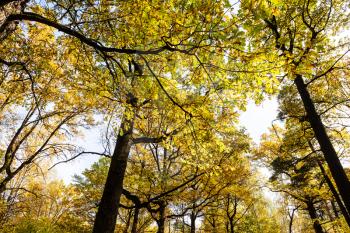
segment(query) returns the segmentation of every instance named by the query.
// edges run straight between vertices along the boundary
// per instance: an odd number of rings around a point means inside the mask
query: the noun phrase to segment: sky
[[[246,128],[248,133],[255,143],[259,143],[261,135],[267,132],[269,127],[272,125],[272,121],[276,119],[278,106],[277,99],[273,98],[274,99],[268,99],[266,100],[258,106],[253,103],[255,102],[249,102],[246,111],[241,114],[240,119],[240,124]]]
[[[273,99],[268,99],[264,101],[258,106],[253,103],[255,102],[248,102],[247,108],[245,112],[241,113],[240,120],[240,124],[245,127],[250,136],[254,142],[258,144],[262,134],[267,132],[269,127],[271,126],[272,121],[276,118],[278,105],[277,101],[274,97]],[[80,175],[86,168],[88,168],[95,162],[99,159],[99,156],[93,155],[85,155],[67,163],[63,163],[58,165],[54,168],[54,175],[60,179],[61,179],[67,184],[73,181],[72,177],[76,174]],[[101,135],[101,128],[95,127],[88,130],[84,137],[79,138],[76,143],[81,146],[85,148],[86,151],[91,151],[102,152],[103,150],[100,143]]]
[[[74,174],[80,175],[85,169],[89,167],[101,157],[97,155],[86,154],[88,155],[83,155],[70,162],[58,164],[53,170],[53,175],[62,180],[67,184],[72,182]],[[87,132],[74,143],[84,148],[84,152],[85,151],[103,152],[101,140],[101,132],[102,130],[98,127],[93,127],[83,132]]]

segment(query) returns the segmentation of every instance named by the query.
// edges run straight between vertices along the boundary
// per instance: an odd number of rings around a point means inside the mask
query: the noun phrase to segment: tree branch
[[[60,164],[69,162],[75,159],[84,154],[89,154],[98,155],[106,157],[111,158],[111,155],[110,155],[103,153],[93,152],[83,151],[68,159],[63,161],[60,161],[56,163],[49,168],[47,169],[50,170],[56,166]]]
[[[87,37],[79,32],[57,22],[55,22],[40,15],[32,12],[24,12],[20,14],[13,14],[8,16],[6,20],[0,28],[0,33],[3,32],[8,24],[13,21],[31,21],[41,23],[54,28],[62,32],[72,36],[78,39],[85,44],[90,46],[101,52],[113,52],[125,54],[137,54],[141,55],[154,54],[158,54],[164,51],[175,51],[187,54],[194,48],[186,49],[179,49],[171,46],[167,43],[163,46],[158,48],[147,50],[141,50],[121,48],[109,47],[103,45],[99,42],[93,39]]]
[[[146,59],[142,56],[141,56],[152,75],[156,80],[160,87],[163,91],[173,104],[177,106],[187,115],[191,118],[193,115],[182,106],[174,100],[166,90],[155,73],[153,71],[149,65]]]

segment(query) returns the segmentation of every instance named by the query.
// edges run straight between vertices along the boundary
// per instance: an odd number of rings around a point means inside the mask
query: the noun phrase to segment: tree
[[[277,1],[272,3],[264,2],[255,3],[251,1],[247,1],[242,4],[242,8],[247,12],[255,11],[247,20],[255,25],[249,29],[252,35],[257,35],[256,31],[265,28],[269,30],[262,30],[263,33],[258,36],[253,45],[255,48],[265,50],[274,48],[273,57],[281,55],[280,63],[285,67],[281,73],[285,73],[296,86],[306,112],[307,120],[312,128],[319,145],[323,153],[344,203],[348,210],[350,209],[350,199],[348,193],[350,193],[350,183],[341,164],[336,152],[330,140],[320,116],[316,109],[308,88],[317,80],[322,79],[334,70],[340,60],[344,57],[342,44],[338,44],[334,45],[328,44],[329,40],[327,33],[336,33],[343,29],[342,25],[347,23],[348,13],[342,11],[343,1],[308,1],[299,2],[299,1],[292,2]],[[281,17],[281,12],[287,13]],[[324,54],[320,60],[319,54]]]
[[[265,162],[271,165],[274,174],[270,177],[273,185],[272,189],[281,192],[295,200],[294,207],[302,210],[306,210],[313,222],[313,227],[316,232],[325,232],[321,225],[320,220],[326,218],[322,212],[324,208],[328,208],[329,201],[333,199],[332,194],[326,185],[325,187],[324,174],[320,171],[319,164],[319,155],[309,147],[308,140],[310,140],[309,135],[307,131],[302,132],[294,131],[296,129],[300,130],[297,123],[296,125],[293,118],[286,121],[287,129],[283,130],[276,127],[271,132],[269,136],[266,135],[260,146],[260,154]],[[332,215],[326,217],[336,226]],[[344,213],[346,218],[347,212]],[[322,203],[326,203],[323,207]]]
[[[48,177],[44,177],[39,175],[35,176],[33,175],[25,181],[20,188],[11,189],[12,193],[7,195],[6,205],[11,204],[11,207],[7,209],[7,219],[1,226],[0,231],[5,233],[10,232],[61,232],[87,232],[87,228],[85,223],[76,221],[72,217],[72,213],[74,209],[75,200],[79,194],[75,190],[72,186],[65,186],[62,181],[45,181]],[[8,202],[12,199],[12,203]]]
[[[18,58],[8,58],[6,51],[0,60],[1,84],[1,127],[4,133],[1,143],[0,182],[0,193],[4,192],[8,183],[16,176],[28,167],[33,166],[40,161],[57,156],[63,156],[77,150],[76,146],[66,141],[71,135],[76,134],[80,125],[86,123],[92,123],[88,116],[91,109],[88,105],[81,106],[82,97],[74,96],[75,92],[70,92],[71,87],[65,83],[64,68],[58,59],[52,59],[53,55],[57,53],[57,45],[53,39],[53,33],[48,27],[37,27],[28,25],[27,32],[18,30],[16,37],[12,34],[7,37],[12,43],[1,44],[1,51],[12,50],[19,46],[23,47],[22,52],[17,54]],[[51,46],[51,54],[44,49],[45,45]],[[26,43],[26,40],[31,40],[31,44]],[[66,92],[61,90],[66,88]]]
[[[348,152],[348,66],[347,43],[332,40],[330,33],[337,33],[348,24],[347,4],[340,0],[270,1],[245,1],[238,3],[227,1],[117,1],[55,1],[5,0],[0,3],[0,127],[3,132],[0,151],[0,184],[1,204],[7,211],[0,212],[5,221],[24,223],[18,225],[18,230],[43,229],[40,225],[49,226],[46,221],[54,221],[51,231],[85,231],[93,227],[93,232],[141,232],[147,230],[165,232],[167,223],[191,232],[198,230],[225,232],[273,232],[278,226],[273,210],[264,209],[257,171],[251,167],[247,135],[238,127],[238,116],[251,98],[258,104],[265,96],[279,92],[280,110],[279,118],[287,120],[282,138],[271,136],[263,141],[261,150],[267,166],[273,169],[274,188],[289,195],[288,205],[294,209],[290,213],[289,231],[293,230],[293,219],[304,219],[298,213],[309,213],[315,232],[324,232],[328,226],[337,229],[337,223],[343,221],[342,216],[350,225],[350,184],[340,161]],[[64,214],[46,214],[39,211],[37,223],[30,224],[30,218],[21,218],[14,212],[17,207],[27,209],[26,213],[35,214],[38,208],[60,213],[55,203],[25,195],[32,192],[26,176],[32,177],[46,167],[45,163],[52,158],[64,157],[66,163],[88,152],[106,157],[84,172],[84,177],[77,178],[73,188],[54,183],[57,200],[62,200],[59,189],[72,193],[73,198]],[[90,128],[96,115],[106,127],[105,152],[84,151],[73,143],[79,134],[81,127]],[[40,189],[47,196],[56,196],[44,188]],[[320,152],[325,156],[326,166]]]
[[[3,32],[15,22],[24,21],[36,25],[43,24],[59,31],[54,37],[73,53],[68,62],[73,65],[83,65],[79,67],[75,66],[75,72],[84,73],[82,68],[87,66],[76,59],[80,56],[76,51],[81,51],[89,57],[91,62],[86,63],[102,71],[108,71],[110,76],[106,81],[109,93],[103,96],[119,103],[124,112],[123,121],[111,162],[109,179],[107,177],[105,192],[102,198],[96,220],[96,231],[103,231],[103,227],[112,227],[106,230],[111,232],[114,224],[123,182],[133,131],[134,119],[143,103],[141,99],[148,101],[139,85],[135,84],[133,80],[151,76],[150,84],[155,83],[163,94],[167,97],[169,102],[184,113],[184,118],[201,118],[205,112],[199,112],[186,106],[184,91],[196,91],[196,96],[202,101],[206,96],[216,94],[220,98],[225,89],[229,90],[237,86],[246,86],[245,82],[238,80],[222,80],[223,69],[218,68],[225,62],[226,53],[233,57],[237,52],[236,48],[244,48],[244,43],[241,39],[241,30],[234,23],[236,19],[233,14],[229,16],[227,12],[232,13],[233,9],[226,1],[220,2],[195,2],[185,4],[181,1],[177,1],[159,4],[156,12],[151,10],[155,7],[149,2],[122,2],[112,5],[104,1],[86,4],[78,1],[62,2],[51,1],[48,5],[42,4],[38,5],[24,1],[20,10],[7,14],[0,31]],[[181,90],[168,92],[167,85],[179,86]],[[245,101],[240,98],[236,106],[243,107]],[[14,1],[6,1],[3,6],[10,6]],[[224,44],[223,40],[226,36],[232,38]],[[238,99],[231,95],[231,104]],[[254,84],[246,83],[249,89]],[[118,176],[112,175],[117,171]],[[103,221],[110,221],[106,225]],[[167,78],[171,73],[171,79]]]

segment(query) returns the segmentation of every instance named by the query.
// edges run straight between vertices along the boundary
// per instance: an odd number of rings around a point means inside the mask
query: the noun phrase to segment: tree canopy
[[[249,0],[237,1],[219,0],[123,1],[39,0],[2,0],[0,4],[0,175],[0,232],[8,233],[33,232],[57,233],[61,232],[128,233],[213,232],[217,233],[252,232],[350,232],[350,188],[348,164],[349,130],[349,0]],[[277,100],[279,107],[268,131],[255,143],[240,122],[241,115],[252,103],[259,104],[267,99]],[[60,175],[64,165],[91,155],[99,156],[98,160],[66,184],[53,174],[52,167]],[[100,149],[88,150],[84,138],[97,127],[101,135],[93,135]],[[254,116],[259,125],[261,116]]]

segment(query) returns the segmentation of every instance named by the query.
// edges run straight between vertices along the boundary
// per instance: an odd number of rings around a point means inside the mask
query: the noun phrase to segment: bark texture
[[[296,79],[294,81],[297,88],[307,114],[307,118],[314,132],[316,138],[319,144],[331,173],[334,180],[348,212],[350,211],[350,183],[348,178],[341,163],[335,150],[332,144],[320,117],[317,112],[314,104],[308,91],[303,79],[301,75],[297,75]]]
[[[131,145],[134,121],[135,113],[133,112],[130,114],[132,115],[130,119],[124,115],[122,122],[120,131],[118,135],[116,144],[114,152],[111,161],[103,193],[96,216],[93,229],[93,233],[113,233],[115,228],[119,205],[120,197],[122,193],[123,187],[123,182],[129,154]]]

